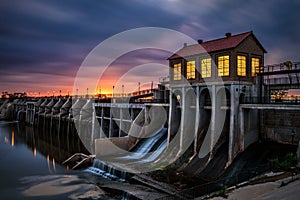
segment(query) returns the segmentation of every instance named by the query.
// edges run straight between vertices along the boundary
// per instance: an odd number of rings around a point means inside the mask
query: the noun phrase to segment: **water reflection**
[[[36,147],[34,147],[34,152],[33,150],[34,156],[35,157],[36,157],[36,153],[37,153]]]
[[[77,135],[71,133],[67,136],[65,132],[51,132],[33,127],[25,126],[21,124],[0,121],[0,175],[1,179],[0,184],[0,189],[1,199],[31,199],[35,193],[32,192],[41,188],[37,186],[47,186],[47,181],[43,183],[36,180],[42,180],[37,177],[47,177],[52,180],[53,176],[57,178],[56,182],[52,182],[56,184],[56,187],[60,187],[63,183],[59,182],[60,180],[67,181],[66,176],[76,176],[82,172],[69,170],[60,164],[67,158],[73,154],[79,152],[87,153],[85,149]],[[24,181],[19,181],[27,178],[33,176],[37,176],[32,179],[37,181],[29,185],[24,185]],[[44,192],[47,192],[48,189],[53,189],[54,187],[45,187]],[[49,197],[48,195],[47,199],[57,199],[57,196]],[[75,184],[76,181],[71,183],[69,184]],[[86,179],[82,179],[83,183]]]
[[[86,183],[81,180],[79,176],[73,175],[66,175],[60,176],[51,175],[47,176],[38,176],[28,177],[21,179],[22,183],[29,186],[21,193],[27,197],[44,197],[60,195],[66,195],[70,199],[100,199],[105,196],[105,192],[95,185],[90,183]]]
[[[0,121],[0,175],[1,179],[0,184],[0,198],[14,200],[23,199],[28,200],[45,199],[49,200],[64,199],[121,199],[124,193],[119,189],[125,187],[131,187],[132,191],[136,190],[136,185],[131,186],[127,183],[118,183],[105,178],[81,171],[69,170],[68,166],[64,167],[60,163],[75,153],[80,152],[88,154],[82,143],[77,135],[66,131],[57,132],[46,129],[41,129],[34,127],[26,126],[16,123],[5,123]],[[110,188],[107,192],[99,188]]]
[[[17,124],[17,130],[12,130],[11,137],[11,146],[13,146],[17,143],[22,143],[26,144],[28,148],[30,148],[33,153],[33,155],[35,158],[38,152],[46,157],[50,166],[50,161],[55,172],[55,162],[61,163],[67,158],[75,153],[79,152],[88,153],[84,146],[81,142],[77,134],[72,134],[68,135],[65,133],[60,133],[52,131],[40,129],[36,127],[29,126],[25,126],[21,124]]]
[[[11,138],[12,136],[11,142],[11,146],[14,147],[14,139],[15,141],[14,137],[15,139],[14,132],[15,131],[12,131],[12,135]]]

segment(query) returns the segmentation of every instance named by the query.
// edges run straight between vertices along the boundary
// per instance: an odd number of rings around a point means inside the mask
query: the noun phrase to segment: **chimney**
[[[184,42],[183,47],[187,47],[187,43],[185,43]]]
[[[229,32],[228,32],[224,35],[228,38],[231,37],[231,33]]]
[[[198,41],[198,44],[202,44],[203,42],[203,40],[201,39],[196,40]]]

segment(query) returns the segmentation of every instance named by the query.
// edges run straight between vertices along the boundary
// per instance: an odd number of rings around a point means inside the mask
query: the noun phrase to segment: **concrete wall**
[[[101,156],[117,155],[123,152],[127,152],[128,150],[128,145],[129,137],[125,137],[119,138],[115,138],[96,139],[95,142],[95,148],[96,156],[99,158]]]
[[[300,111],[288,110],[265,110],[261,111],[261,134],[263,139],[265,139],[275,141],[280,143],[291,144],[293,139],[293,144],[296,145],[300,139]],[[293,135],[294,132],[294,137]]]
[[[244,147],[245,149],[250,145],[255,142],[258,141],[259,137],[259,111],[257,110],[253,110],[245,109],[244,112],[244,124],[245,122],[244,129],[245,127],[244,134]]]

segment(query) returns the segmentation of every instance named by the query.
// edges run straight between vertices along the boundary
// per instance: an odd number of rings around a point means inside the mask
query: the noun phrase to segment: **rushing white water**
[[[145,159],[140,160],[139,162],[145,163],[149,162],[153,162],[154,160],[158,158],[158,157],[163,151],[166,148],[167,144],[167,139],[165,139],[159,146],[150,156]]]
[[[110,180],[115,180],[121,182],[125,182],[126,174],[124,171],[125,174],[121,174],[121,177],[116,176],[117,172],[113,167],[107,165],[103,162],[97,159],[95,159],[93,163],[93,166],[86,168],[84,171],[97,175]],[[125,177],[122,177],[123,176]]]
[[[161,154],[166,147],[167,145],[167,139],[166,139],[160,144],[156,150],[152,152],[149,156],[144,159],[143,160],[142,158],[150,154],[148,154],[154,146],[164,135],[167,131],[167,130],[168,129],[164,128],[159,131],[152,137],[144,139],[142,142],[131,155],[129,155],[121,157],[123,159],[130,159],[134,161],[141,159],[142,159],[137,162],[144,162],[142,163],[152,162]],[[86,169],[84,171],[92,173],[103,177],[111,180],[115,180],[121,182],[125,182],[126,180],[127,173],[123,171],[118,171],[116,170],[112,167],[97,159],[95,159],[93,163],[93,166]]]
[[[145,139],[141,145],[130,155],[128,155],[121,158],[125,159],[140,159],[149,153],[149,152],[162,136],[166,133],[167,129],[165,128],[164,128],[161,130],[156,134],[152,137]]]

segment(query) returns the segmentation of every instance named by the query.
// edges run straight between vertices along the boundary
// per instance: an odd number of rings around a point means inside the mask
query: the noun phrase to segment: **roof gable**
[[[184,47],[178,51],[170,57],[167,59],[174,59],[182,57],[200,54],[205,53],[209,53],[222,50],[231,49],[236,47],[248,37],[249,37],[251,34],[257,43],[263,50],[266,54],[266,51],[254,35],[252,31],[248,32],[247,32],[231,36],[227,36],[224,38],[217,39],[204,42],[200,44],[196,44]]]

